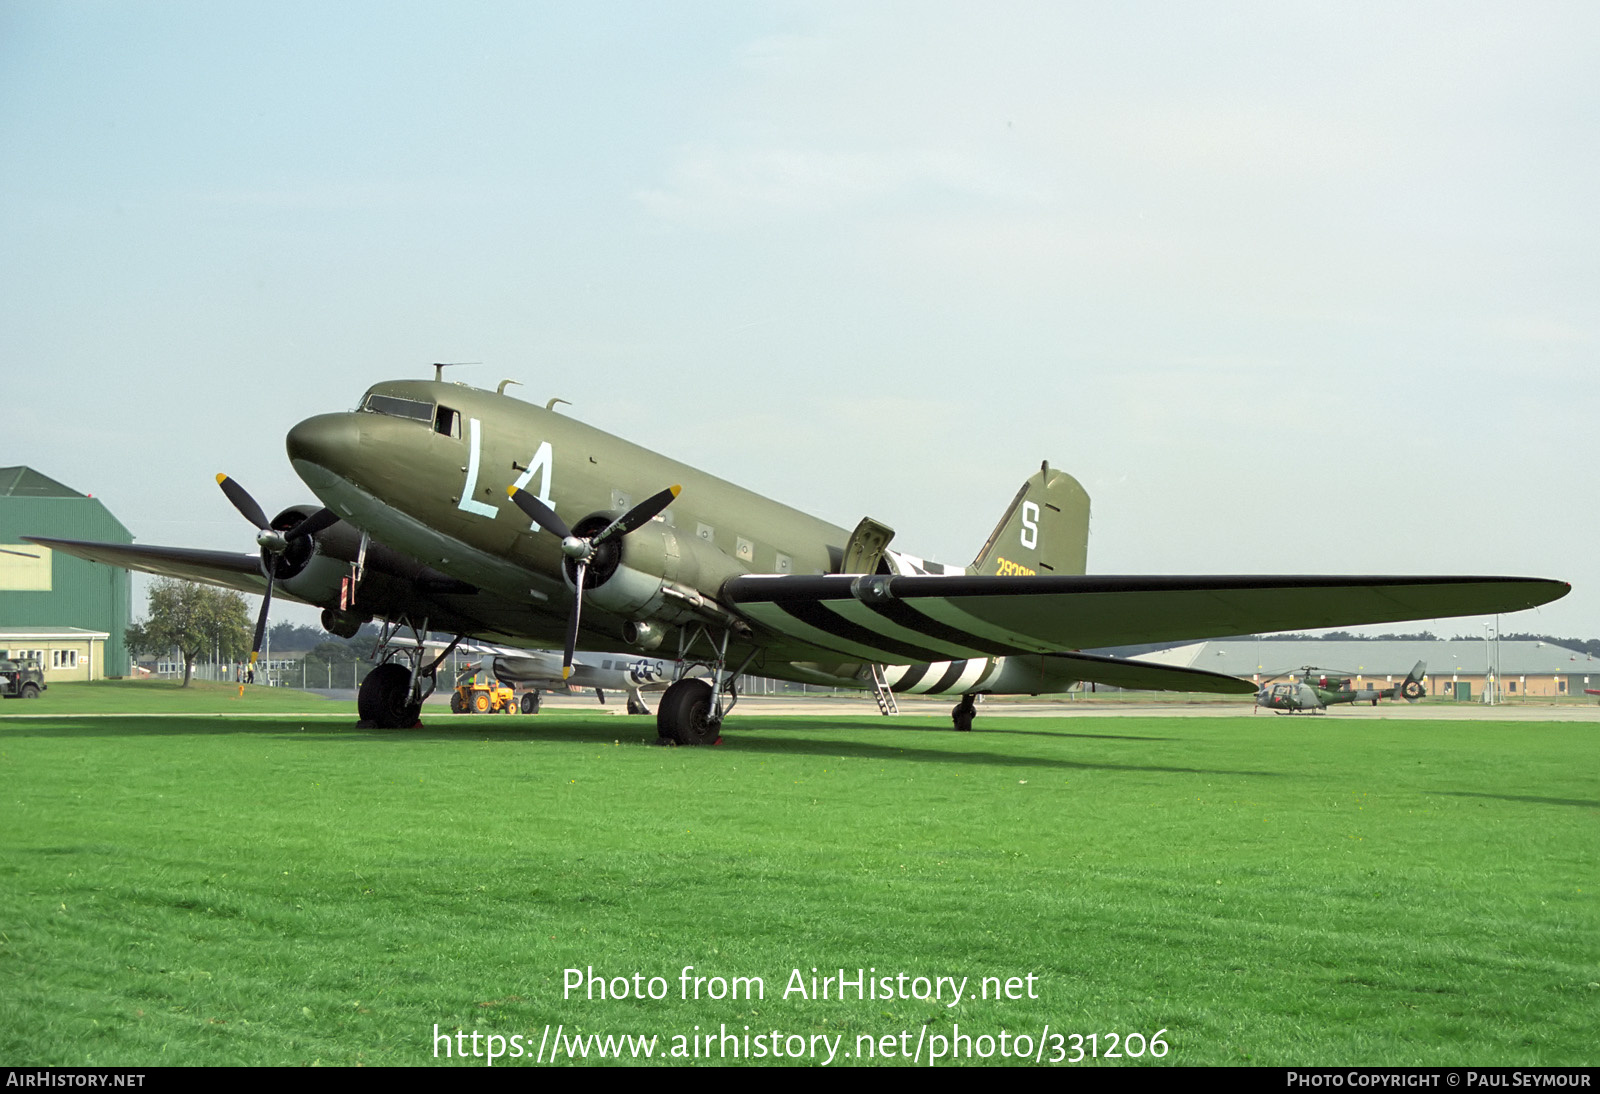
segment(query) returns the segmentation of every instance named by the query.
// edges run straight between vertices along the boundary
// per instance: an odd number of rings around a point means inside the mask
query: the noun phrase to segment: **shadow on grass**
[[[1583,808],[1600,809],[1600,801],[1584,799],[1567,799],[1535,796],[1496,794],[1465,791],[1436,791],[1435,793],[1447,796],[1474,798],[1484,798],[1502,801],[1578,807]]]
[[[432,744],[459,745],[471,742],[605,744],[620,740],[638,744],[657,743],[653,717],[513,718],[450,716],[428,717],[420,727],[403,731],[362,728],[343,721],[285,718],[231,719],[220,715],[160,717],[94,717],[59,721],[43,720],[7,724],[0,738],[238,737],[311,740],[326,744],[371,746]],[[1031,737],[1144,742],[1165,741],[1169,738],[1047,732],[1043,730],[985,729],[958,735],[939,719],[904,719],[889,727],[875,718],[769,717],[735,721],[723,745],[709,750],[718,753],[843,757],[890,762],[933,762],[960,765],[1276,777],[1278,772],[1076,760],[998,752],[985,747],[986,738],[997,743]],[[816,732],[864,732],[885,742],[807,736]]]

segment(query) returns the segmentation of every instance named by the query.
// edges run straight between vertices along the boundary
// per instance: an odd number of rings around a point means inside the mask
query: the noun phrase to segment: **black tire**
[[[538,714],[541,706],[541,693],[536,691],[526,693],[521,697],[520,706],[523,714],[534,715]]]
[[[409,702],[410,671],[403,665],[390,661],[375,668],[362,682],[358,696],[358,712],[362,721],[375,727],[388,729],[411,728],[416,724],[420,713],[420,704]]]
[[[20,690],[20,697],[24,699],[38,699],[40,690],[37,684],[30,682],[24,684]]]
[[[713,743],[719,738],[719,728],[708,721],[712,710],[712,690],[710,684],[701,679],[683,679],[671,685],[662,697],[657,713],[659,737],[684,745],[703,745]]]
[[[452,713],[458,714],[467,713],[468,709],[459,691],[452,693],[450,701],[450,706]]]
[[[646,715],[650,713],[646,706],[630,697],[628,701],[627,712],[630,715]]]
[[[975,714],[975,709],[971,696],[966,696],[952,708],[952,719],[955,730],[959,732],[971,732]]]

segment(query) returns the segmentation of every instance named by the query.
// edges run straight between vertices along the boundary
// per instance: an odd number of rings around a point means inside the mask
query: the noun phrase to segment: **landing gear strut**
[[[685,745],[714,744],[719,738],[720,717],[714,717],[711,685],[702,679],[681,679],[668,687],[658,706],[658,731],[662,739]]]
[[[961,700],[952,709],[952,718],[955,730],[961,732],[971,732],[975,713],[975,694],[968,693],[962,696]]]
[[[358,693],[358,712],[362,724],[384,729],[412,728],[417,725],[423,700],[436,688],[436,671],[460,640],[459,635],[432,662],[424,663],[424,642],[427,632],[426,617],[420,629],[404,618],[393,623],[385,623],[373,657],[384,659],[363,680]],[[392,645],[402,625],[409,628],[413,637],[409,644],[397,647]],[[394,659],[397,655],[406,659],[404,664]]]
[[[658,733],[661,743],[687,745],[717,744],[720,740],[720,726],[724,717],[737,702],[736,680],[755,657],[754,647],[732,674],[726,671],[727,645],[733,626],[721,628],[720,639],[714,639],[704,625],[697,625],[691,633],[686,627],[680,633],[675,682],[663,694],[657,710]],[[688,671],[697,668],[710,669],[711,681],[688,677]],[[695,644],[702,636],[711,650],[708,655],[694,655]]]
[[[391,661],[377,666],[361,683],[358,698],[358,710],[361,721],[379,728],[390,729],[409,728],[417,724],[421,708],[421,700],[412,698],[412,672],[407,666]]]

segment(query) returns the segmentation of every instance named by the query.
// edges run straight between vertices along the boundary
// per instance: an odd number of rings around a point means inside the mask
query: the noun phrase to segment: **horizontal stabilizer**
[[[1205,670],[1083,653],[1053,653],[1043,655],[1074,674],[1082,681],[1135,690],[1154,690],[1247,695],[1256,692],[1257,685],[1241,678]]]

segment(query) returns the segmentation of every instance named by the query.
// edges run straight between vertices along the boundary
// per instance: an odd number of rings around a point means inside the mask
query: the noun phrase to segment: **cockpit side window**
[[[434,404],[430,403],[374,393],[369,393],[363,401],[360,409],[386,415],[411,419],[423,422],[434,422]]]
[[[434,431],[443,436],[459,439],[461,435],[459,413],[454,409],[439,405],[437,408],[434,420]]]

